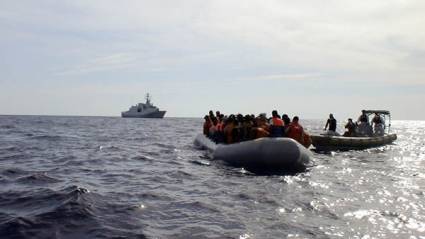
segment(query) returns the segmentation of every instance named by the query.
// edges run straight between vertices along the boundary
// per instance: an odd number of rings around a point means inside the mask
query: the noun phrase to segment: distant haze
[[[1,0],[0,7],[0,114],[85,115],[117,116],[132,105],[144,101],[144,95],[149,92],[155,105],[167,111],[167,117],[201,117],[211,109],[229,113],[270,113],[273,109],[303,118],[326,118],[330,112],[342,120],[351,117],[357,117],[361,109],[389,109],[396,119],[425,119],[425,18],[425,0],[375,0],[365,1],[331,0],[327,1],[307,0],[291,1],[287,0],[245,1],[220,0],[154,1],[71,0],[67,1],[47,0]]]

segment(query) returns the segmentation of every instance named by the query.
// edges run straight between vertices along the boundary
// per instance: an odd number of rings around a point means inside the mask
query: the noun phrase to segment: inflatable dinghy
[[[198,147],[210,151],[213,159],[216,160],[221,160],[234,166],[255,169],[293,170],[305,169],[310,160],[311,152],[294,140],[289,138],[263,138],[231,144],[217,144],[204,135],[200,133],[195,139],[194,144]]]
[[[394,141],[398,138],[396,134],[387,134],[382,136],[368,137],[346,137],[340,136],[318,135],[311,135],[312,143],[316,150],[322,151],[339,150],[348,150],[363,149],[373,147],[377,147],[392,143]]]

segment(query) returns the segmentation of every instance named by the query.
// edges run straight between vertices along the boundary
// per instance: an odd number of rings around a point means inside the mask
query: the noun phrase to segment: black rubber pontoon
[[[258,169],[271,169],[280,170],[278,169],[288,170],[305,168],[310,160],[311,152],[294,140],[289,138],[263,138],[231,144],[216,144],[201,133],[195,139],[195,145],[201,148],[209,150],[214,160],[221,160],[234,166]]]
[[[397,134],[387,134],[382,136],[368,137],[348,137],[340,136],[318,135],[311,135],[312,143],[315,148],[320,151],[341,150],[356,150],[382,146],[391,143],[397,139]]]

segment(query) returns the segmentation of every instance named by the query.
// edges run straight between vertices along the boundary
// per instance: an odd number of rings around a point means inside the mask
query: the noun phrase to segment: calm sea
[[[420,238],[425,236],[425,122],[413,121],[394,121],[392,130],[398,134],[398,139],[393,145],[361,151],[333,152],[326,154],[314,154],[313,165],[306,171],[293,175],[257,174],[207,159],[204,152],[193,148],[193,139],[202,129],[202,119],[166,118],[161,120],[147,119],[128,119],[109,117],[0,116],[0,238],[244,238]],[[311,132],[318,132],[325,124],[321,121],[300,121]]]

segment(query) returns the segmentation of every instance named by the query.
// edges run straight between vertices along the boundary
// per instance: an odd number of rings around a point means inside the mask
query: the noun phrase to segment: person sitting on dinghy
[[[282,117],[282,119],[284,123],[284,137],[288,136],[287,135],[287,132],[290,124],[291,122],[291,121],[288,115],[287,114],[283,114]]]
[[[356,124],[353,122],[351,118],[349,118],[347,124],[345,125],[346,131],[347,132],[344,132],[343,136],[348,137],[354,137],[355,135]]]
[[[224,129],[225,124],[224,119],[224,115],[222,114],[221,113],[217,119],[216,132],[216,137],[215,135],[216,141],[217,143],[221,143],[225,142]]]
[[[216,118],[218,118],[219,119],[222,114],[221,115],[220,111],[216,111],[216,116],[215,114]]]
[[[234,142],[233,137],[233,130],[235,127],[235,119],[234,115],[230,115],[228,119],[226,120],[226,124],[224,128],[225,143],[230,144]]]
[[[295,116],[293,119],[292,123],[290,123],[288,130],[288,137],[289,137],[295,140],[301,144],[306,148],[307,148],[311,145],[312,141],[310,135],[306,132],[304,131],[303,127],[299,124],[299,120],[298,116]]]
[[[244,118],[242,114],[240,114],[240,113],[235,116],[235,126],[233,130],[233,140],[234,142],[238,142],[242,141],[243,135],[243,128],[242,130]]]
[[[252,129],[254,124],[253,120],[252,120],[250,115],[245,115],[243,119],[242,127],[240,133],[241,131],[241,135],[240,137],[241,141],[243,141],[250,140],[251,138],[250,134],[251,130]]]
[[[304,129],[303,128],[299,123],[299,118],[298,116],[294,116],[292,121],[289,125],[287,134],[288,136],[289,137],[297,141],[302,144],[303,144],[304,133]]]
[[[217,143],[218,129],[217,124],[218,126],[218,121],[216,117],[214,115],[211,119],[212,123],[209,130],[209,138],[213,140],[213,141]]]
[[[207,115],[205,115],[204,118],[205,121],[203,125],[203,134],[206,136],[210,135],[209,134],[209,130],[212,124],[210,117]]]
[[[255,131],[255,139],[264,137],[268,137],[270,134],[268,130],[269,130],[269,125],[267,124],[267,120],[265,115],[264,114],[260,114],[260,116],[256,117],[255,123],[256,121],[256,127],[252,129]]]
[[[283,137],[284,135],[284,123],[283,121],[278,114],[277,110],[273,110],[272,112],[272,116],[270,128],[270,137]]]

